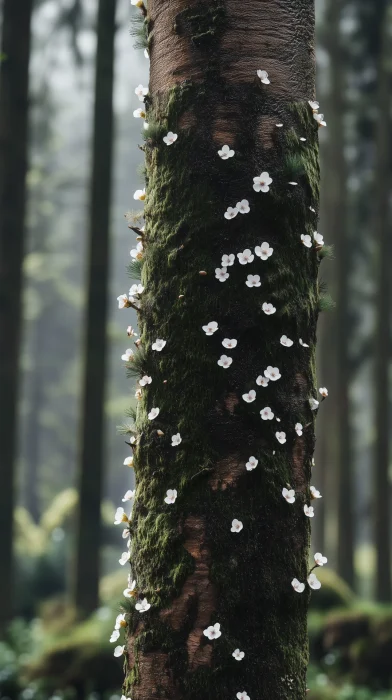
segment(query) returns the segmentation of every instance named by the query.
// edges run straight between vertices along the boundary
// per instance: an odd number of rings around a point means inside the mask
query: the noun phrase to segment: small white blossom
[[[229,220],[235,218],[238,213],[238,209],[235,207],[228,207],[225,213],[224,212],[224,217]]]
[[[133,350],[129,348],[125,351],[125,353],[121,356],[121,360],[128,362],[132,360],[134,355]]]
[[[319,403],[316,399],[312,398],[309,399],[309,404],[312,411],[313,409],[313,411],[317,409],[319,405]]]
[[[139,7],[142,7],[143,5],[143,0],[131,0],[131,5]]]
[[[136,389],[135,394],[135,398],[139,401],[142,397],[142,390],[140,387]]]
[[[270,187],[269,187],[273,180],[272,179],[267,172],[262,172],[261,175],[253,178],[253,189],[257,192],[261,192],[265,193],[269,191]]]
[[[115,513],[114,524],[120,524],[123,522],[129,522],[129,520],[123,508],[119,507],[116,511]]]
[[[256,380],[256,384],[265,388],[266,387],[267,387],[269,383],[269,379],[260,375],[259,375]]]
[[[303,342],[302,338],[299,339],[299,344],[303,347],[309,348],[309,345]]]
[[[149,53],[147,48],[145,48],[143,53],[144,53],[145,58],[149,59]],[[143,0],[135,0],[138,2],[143,2]]]
[[[260,415],[263,421],[264,420],[273,420],[274,416],[274,414],[271,409],[270,407],[266,407],[260,411]]]
[[[236,207],[238,211],[238,213],[244,214],[249,213],[250,210],[249,201],[245,199],[241,200],[242,201],[237,202]]]
[[[314,486],[310,486],[310,491],[312,499],[317,499],[322,498],[322,496],[319,490],[317,490]]]
[[[202,328],[206,334],[206,335],[210,336],[214,334],[218,329],[218,323],[214,321],[210,322],[206,325],[202,327]]]
[[[235,660],[240,661],[244,658],[245,654],[245,653],[238,648],[233,651],[235,652],[231,653]]]
[[[177,495],[177,490],[173,489],[169,489],[166,493],[167,494],[164,500],[167,504],[172,504],[176,501]]]
[[[235,339],[230,339],[226,338],[222,341],[222,345],[227,349],[234,349],[237,345],[237,340]]]
[[[272,381],[276,381],[280,379],[282,375],[281,376],[280,370],[276,367],[268,366],[266,370],[264,370],[264,376],[270,380]]]
[[[178,136],[177,134],[170,131],[169,131],[166,136],[163,137],[163,140],[165,144],[169,146],[171,145],[177,140]]]
[[[301,234],[301,240],[304,246],[308,248],[311,248],[312,246],[312,241],[310,235]]]
[[[125,502],[133,499],[135,494],[135,490],[127,490],[122,499],[123,502]]]
[[[145,386],[152,383],[152,378],[149,376],[145,375],[139,381],[140,386]]]
[[[254,390],[250,390],[249,392],[242,395],[243,400],[248,403],[249,403],[253,402],[256,398],[256,393]]]
[[[118,304],[118,308],[121,309],[125,308],[129,306],[128,298],[127,295],[123,294],[117,297]]]
[[[135,331],[132,326],[128,326],[127,329],[127,333],[128,337],[133,337],[139,335]]]
[[[143,293],[144,289],[145,289],[143,285],[141,284],[135,284],[133,285],[132,285],[129,291],[130,298],[133,296],[138,296]]]
[[[227,254],[229,255],[224,254],[222,257],[221,263],[222,267],[226,267],[231,266],[234,264],[235,260],[235,255],[233,254]]]
[[[327,557],[323,556],[320,552],[314,554],[314,560],[316,564],[320,567],[324,566],[328,561]]]
[[[131,581],[130,577],[128,577],[128,584],[127,588],[123,591],[123,595],[128,598],[134,597],[136,589],[136,582],[135,580]]]
[[[283,488],[282,493],[283,498],[290,504],[293,504],[295,501],[295,491],[292,489],[288,490],[287,488]]]
[[[295,428],[295,432],[296,430],[297,435],[302,436],[303,432],[303,427],[301,423],[296,423]]]
[[[289,181],[288,184],[292,186],[297,186],[298,184],[297,182],[293,181]]]
[[[304,512],[307,517],[314,517],[314,509],[312,506],[308,506],[306,503],[304,506]]]
[[[133,196],[135,200],[144,201],[146,197],[146,193],[145,188],[141,189],[136,190]]]
[[[151,606],[150,602],[149,604],[146,598],[145,598],[135,604],[135,609],[141,613],[148,611],[151,607]]]
[[[327,388],[323,387],[322,386],[319,390],[320,395],[324,398],[328,397],[328,392]]]
[[[231,532],[237,533],[241,531],[243,528],[243,523],[240,521],[236,519],[233,519],[231,526]]]
[[[309,585],[313,590],[317,590],[321,588],[321,583],[318,579],[316,575],[312,572],[308,577],[307,581]]]
[[[223,268],[216,268],[215,271],[215,276],[220,282],[224,282],[225,281],[229,278],[229,274],[226,267],[221,267]]]
[[[225,369],[229,368],[231,365],[233,361],[233,359],[223,354],[217,362],[217,364]]]
[[[258,460],[253,456],[251,456],[246,464],[246,469],[249,471],[251,471],[256,468],[258,464]]]
[[[314,101],[310,100],[312,101],[308,101],[308,103],[313,111],[315,112],[318,111],[318,110],[320,106],[318,101]]]
[[[313,207],[309,206],[309,210],[313,212],[314,213],[316,213],[316,211]]]
[[[126,613],[122,613],[118,615],[117,615],[115,623],[115,630],[119,630],[120,628],[125,627],[127,626],[126,619]]]
[[[257,70],[257,75],[263,84],[270,84],[270,81],[268,77],[268,72],[264,70]]]
[[[327,125],[327,124],[324,118],[324,115],[320,113],[320,114],[315,113],[314,112],[313,117],[316,121],[320,127],[326,127]]]
[[[124,466],[133,467],[134,458],[132,454],[131,456],[126,457],[123,462]]]
[[[122,566],[126,564],[130,559],[130,553],[128,550],[127,552],[123,552],[119,560],[119,562]]]
[[[282,337],[281,335],[280,341],[281,345],[285,346],[286,347],[290,347],[293,345],[293,341],[285,335],[283,335]]]
[[[324,240],[322,235],[316,231],[313,233],[313,237],[318,246],[324,246]]]
[[[207,628],[203,631],[203,633],[207,638],[211,640],[219,638],[221,635],[220,627],[220,623],[215,623],[215,625],[212,625]]]
[[[255,254],[263,260],[266,260],[273,255],[273,248],[269,246],[270,245],[266,242],[262,242],[261,246],[256,246],[255,249]]]
[[[303,592],[305,588],[305,584],[300,582],[295,578],[294,578],[291,583],[291,584],[293,588],[297,593],[301,593]]]
[[[254,260],[254,256],[251,251],[250,249],[246,249],[242,252],[237,253],[237,257],[239,261],[240,264],[243,265],[250,263]]]
[[[119,657],[123,655],[124,653],[125,646],[116,646],[114,650],[114,655],[115,657]]]
[[[138,260],[142,260],[143,256],[143,244],[141,241],[137,243],[136,248],[130,250],[130,256],[134,259]]]
[[[305,142],[306,142],[307,139],[304,137],[300,137],[300,141]]]
[[[260,287],[261,285],[260,277],[259,275],[255,275],[249,274],[247,277],[246,285],[250,288],[255,287]]]
[[[114,629],[109,640],[111,642],[115,642],[119,639],[120,635],[120,634],[119,630]]]
[[[230,158],[234,156],[235,152],[235,151],[231,149],[228,145],[223,145],[221,149],[222,150],[218,150],[218,155],[219,155],[221,159],[225,160]]]
[[[243,692],[238,692],[236,696],[237,698],[237,700],[250,700],[250,698],[246,692],[247,691],[241,691]]]
[[[278,123],[277,122],[276,127],[281,128],[283,127],[283,123]]]
[[[182,441],[182,439],[180,433],[176,433],[178,434],[173,435],[171,439],[172,439],[172,446],[178,446]]]
[[[148,414],[148,416],[149,420],[153,420],[159,415],[160,409],[155,407],[156,408],[152,408]]]
[[[283,432],[276,432],[275,435],[279,443],[282,444],[286,443],[286,433],[282,431]]]
[[[135,93],[139,100],[143,102],[144,101],[144,97],[148,94],[148,87],[145,87],[141,84],[140,84],[136,87],[135,92]]]
[[[143,108],[139,108],[133,111],[133,116],[136,118],[140,118],[145,119],[146,117],[146,113]]]
[[[161,339],[156,339],[156,340],[152,345],[152,350],[154,350],[160,352],[162,351],[168,341]]]
[[[270,303],[264,302],[262,308],[263,312],[267,315],[271,315],[275,313],[276,312],[276,308]]]

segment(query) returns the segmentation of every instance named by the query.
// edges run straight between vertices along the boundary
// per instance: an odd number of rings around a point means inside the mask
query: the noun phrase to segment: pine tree
[[[317,278],[323,243],[316,239],[319,181],[317,116],[308,102],[314,95],[314,6],[310,0],[281,3],[215,3],[191,5],[182,1],[162,3],[150,1],[147,10],[140,1],[151,59],[149,92],[140,85],[135,93],[146,102],[148,127],[145,131],[146,191],[134,194],[145,201],[145,230],[139,229],[142,285],[131,298],[119,296],[119,306],[140,308],[141,344],[129,362],[129,374],[139,377],[140,395],[133,435],[133,459],[137,487],[131,521],[121,508],[115,516],[130,531],[132,577],[126,610],[127,644],[115,649],[116,656],[125,653],[127,674],[123,692],[135,700],[165,697],[180,700],[219,698],[304,699],[308,653],[306,619],[310,588],[318,585],[316,577],[307,584],[311,502],[310,479],[314,446],[316,325],[320,302]]]

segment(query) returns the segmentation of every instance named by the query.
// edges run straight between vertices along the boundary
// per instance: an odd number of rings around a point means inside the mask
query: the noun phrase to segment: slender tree
[[[81,450],[79,473],[79,510],[77,524],[77,538],[76,569],[74,579],[74,602],[81,613],[88,614],[98,606],[100,533],[100,510],[103,478],[104,410],[106,367],[107,292],[109,269],[109,241],[112,161],[113,121],[113,73],[116,0],[100,0],[98,9],[97,32],[98,38],[96,64],[93,148],[88,259],[88,285],[82,407]]]
[[[14,473],[17,438],[17,412],[19,355],[22,296],[22,273],[25,202],[25,179],[27,163],[28,97],[28,76],[30,45],[30,26],[32,10],[32,0],[4,0],[1,45],[2,58],[0,62],[0,359],[0,431],[1,453],[0,484],[0,529],[2,542],[0,552],[0,630],[12,616],[12,545],[14,492]]]
[[[132,576],[135,580],[125,617],[128,627],[127,645],[114,653],[125,652],[128,671],[123,693],[134,699],[259,698],[304,700],[306,686],[309,522],[311,464],[314,448],[314,359],[319,297],[317,277],[322,242],[316,238],[319,182],[317,122],[308,101],[314,97],[314,8],[312,0],[236,3],[225,0],[194,4],[182,0],[166,3],[150,0],[144,12],[151,60],[145,151],[147,167],[145,229],[138,232],[142,240],[142,287],[130,298],[119,296],[119,305],[140,307],[141,345],[129,363],[130,372],[143,377],[135,425],[134,463],[137,487],[130,528]],[[120,508],[115,521],[129,522]],[[142,99],[147,91],[140,87],[135,90]],[[296,500],[285,492],[292,487]]]

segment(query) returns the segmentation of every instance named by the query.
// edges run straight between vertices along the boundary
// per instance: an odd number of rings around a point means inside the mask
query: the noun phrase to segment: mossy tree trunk
[[[305,699],[308,650],[306,622],[309,588],[299,595],[291,586],[292,578],[307,582],[310,525],[303,506],[310,503],[309,487],[314,446],[314,415],[308,399],[316,396],[314,359],[319,298],[317,279],[320,253],[301,243],[301,234],[312,236],[317,227],[318,193],[318,128],[307,101],[314,97],[314,0],[277,0],[241,3],[225,0],[211,3],[149,0],[146,21],[151,61],[146,134],[147,189],[140,322],[142,344],[132,366],[152,378],[139,403],[135,427],[138,443],[135,449],[136,496],[131,523],[131,565],[139,599],[146,597],[152,608],[142,614],[129,602],[125,694],[134,700],[232,698],[244,690],[252,700]],[[265,261],[256,256],[252,264],[228,266],[229,278],[221,284],[214,276],[223,256],[254,248],[267,241],[274,253]],[[249,200],[250,212],[227,221],[223,213],[242,199]],[[267,170],[273,180],[268,193],[253,191],[253,178]],[[282,377],[264,387],[255,382],[268,366],[278,367]],[[212,642],[202,632],[219,622],[222,635]],[[235,150],[234,157],[222,161],[217,152],[225,143]],[[281,490],[290,485],[296,492],[295,504],[286,503]],[[176,142],[168,147],[162,139],[169,130],[179,134]],[[227,370],[216,364],[223,353],[234,359]],[[247,275],[260,275],[261,287],[247,287]],[[168,489],[177,489],[177,500],[171,505],[164,501]],[[214,320],[219,329],[210,337],[201,329]],[[262,84],[255,71],[268,70],[271,84]],[[260,410],[270,406],[274,419],[261,421]],[[225,349],[221,342],[226,338],[238,340],[235,350]],[[231,532],[233,518],[243,522],[242,532]],[[161,352],[151,348],[157,338],[167,340]],[[255,389],[256,400],[248,404],[242,396]],[[182,443],[173,448],[170,437],[180,432]],[[249,472],[246,465],[252,455],[259,463]],[[271,316],[263,311],[265,302],[277,308]],[[284,334],[294,341],[290,348],[280,344]],[[238,648],[246,653],[240,662],[231,655]],[[156,419],[147,418],[152,408],[160,408]],[[286,433],[286,442],[280,444],[275,433]],[[303,435],[296,434],[295,423],[303,424]]]
[[[1,454],[0,481],[0,528],[1,536],[0,559],[0,630],[12,616],[13,585],[12,578],[12,552],[14,471],[17,447],[17,416],[20,332],[22,312],[22,272],[24,241],[24,224],[26,189],[28,113],[28,77],[30,46],[30,26],[32,10],[32,0],[6,0],[3,5],[0,70],[0,379],[0,432]]]
[[[104,408],[105,398],[107,339],[107,301],[109,270],[109,250],[113,125],[113,79],[116,0],[100,0],[98,8],[93,147],[88,254],[88,286],[86,319],[82,408],[81,451],[79,470],[79,503],[77,523],[77,548],[73,587],[73,596],[76,607],[83,614],[89,614],[98,606],[101,505],[103,477],[104,443]]]

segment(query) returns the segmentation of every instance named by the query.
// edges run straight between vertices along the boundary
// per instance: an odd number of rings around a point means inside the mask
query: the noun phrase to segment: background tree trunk
[[[307,101],[314,96],[314,8],[311,0],[236,3],[231,0],[193,4],[180,0],[165,3],[149,0],[147,20],[151,65],[146,134],[147,182],[145,253],[142,271],[141,350],[130,367],[153,378],[139,404],[136,427],[139,443],[135,451],[136,499],[133,511],[131,559],[139,599],[146,597],[152,608],[142,614],[129,602],[128,674],[123,692],[134,700],[232,698],[244,690],[252,698],[304,700],[308,659],[306,621],[309,587],[300,595],[290,586],[293,578],[307,582],[310,519],[304,515],[304,505],[310,503],[309,483],[314,445],[314,416],[307,399],[316,396],[314,371],[315,337],[319,298],[317,285],[318,253],[302,244],[300,235],[316,231],[318,200],[318,129]],[[222,284],[213,275],[223,256],[257,246],[266,240],[275,251],[269,260],[228,267],[229,279]],[[250,213],[226,221],[224,211],[244,198],[250,201]],[[252,179],[265,169],[273,179],[269,193],[255,193]],[[278,367],[283,377],[264,388],[255,382],[269,365]],[[220,622],[222,637],[210,642],[202,631]],[[282,496],[282,488],[289,485],[296,489],[296,503],[289,505]],[[222,161],[216,152],[226,143],[235,150],[235,157]],[[261,289],[246,286],[247,274],[260,274]],[[162,139],[169,130],[178,133],[178,140],[168,148]],[[216,364],[222,353],[234,358],[228,370]],[[164,500],[168,489],[178,490],[177,502],[168,506]],[[265,85],[256,76],[257,69],[267,69],[272,83]],[[219,328],[211,338],[201,328],[213,320]],[[234,351],[221,346],[224,337],[239,340]],[[268,406],[274,414],[273,420],[261,421],[260,410]],[[157,337],[167,341],[161,353],[151,348]],[[241,396],[255,388],[257,400],[248,404]],[[244,523],[238,535],[230,531],[235,517]],[[273,303],[277,312],[269,316],[263,312],[263,303]],[[183,440],[178,447],[171,446],[171,436],[179,432]],[[251,472],[245,466],[252,454],[259,461]],[[240,663],[231,656],[237,647],[246,654]],[[285,348],[279,340],[286,333],[295,343]],[[147,415],[154,406],[161,410],[153,421]],[[280,444],[275,433],[286,432],[287,442]],[[294,430],[297,421],[305,427],[301,437]]]
[[[0,529],[2,542],[0,552],[0,631],[12,616],[13,585],[12,578],[12,546],[14,493],[14,473],[17,437],[17,412],[19,356],[22,298],[22,275],[27,155],[28,103],[28,76],[30,45],[30,25],[33,0],[4,0],[3,11],[1,51],[4,59],[0,62],[0,359],[0,433],[1,455],[0,482]]]
[[[88,287],[82,409],[81,453],[79,471],[79,508],[77,524],[77,548],[74,587],[74,603],[81,612],[87,614],[93,611],[98,604],[100,533],[100,511],[102,492],[103,470],[105,387],[106,379],[106,351],[107,301],[109,266],[109,246],[112,158],[113,124],[113,74],[116,0],[99,0],[97,31],[98,36],[96,68],[93,150],[88,262]]]

